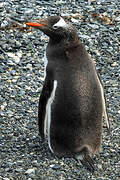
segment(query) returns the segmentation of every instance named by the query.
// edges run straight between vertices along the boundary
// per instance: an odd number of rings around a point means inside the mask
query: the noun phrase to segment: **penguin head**
[[[77,31],[76,30],[72,24],[64,17],[56,16],[51,16],[49,17],[44,19],[44,18],[40,20],[39,20],[36,22],[31,22],[25,23],[29,26],[31,26],[40,30],[47,35],[50,39],[58,41],[65,40],[67,39],[67,41],[75,41],[77,37],[78,40],[78,38]]]

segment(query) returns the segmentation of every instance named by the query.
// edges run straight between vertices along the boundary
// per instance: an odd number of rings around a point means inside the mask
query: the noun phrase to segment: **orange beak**
[[[30,22],[26,23],[26,25],[34,27],[45,27],[45,24],[41,24],[34,22]]]

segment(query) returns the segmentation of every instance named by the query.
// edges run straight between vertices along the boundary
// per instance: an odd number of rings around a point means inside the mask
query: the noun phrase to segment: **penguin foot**
[[[90,156],[89,154],[85,154],[82,160],[81,161],[81,162],[85,168],[86,168],[91,172],[93,173],[95,170],[94,161]]]

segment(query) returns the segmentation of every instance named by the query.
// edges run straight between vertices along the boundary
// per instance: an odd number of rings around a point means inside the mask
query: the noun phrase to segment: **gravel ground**
[[[1,26],[0,33],[0,179],[7,180],[34,180],[38,179],[51,180],[62,180],[66,179],[73,180],[84,180],[88,179],[93,180],[111,179],[116,180],[120,179],[120,148],[119,144],[120,106],[119,107],[120,97],[119,91],[120,87],[119,80],[120,71],[119,56],[119,43],[120,35],[119,24],[120,20],[119,13],[120,4],[119,0],[91,0],[91,4],[84,0],[78,1],[69,1],[57,0],[53,1],[27,0],[0,0],[0,22]],[[96,163],[97,169],[93,175],[85,169],[79,162],[72,158],[63,158],[59,159],[53,156],[48,149],[47,144],[42,144],[41,140],[38,134],[37,115],[38,100],[43,84],[44,63],[43,58],[44,51],[48,38],[41,32],[34,30],[27,32],[23,32],[21,28],[26,20],[37,19],[51,15],[55,15],[57,14],[68,15],[71,20],[78,30],[81,41],[85,44],[87,51],[91,54],[92,58],[96,63],[97,69],[100,75],[104,85],[107,101],[108,112],[111,124],[111,136],[108,135],[105,122],[104,121],[103,132],[102,152],[94,158]]]

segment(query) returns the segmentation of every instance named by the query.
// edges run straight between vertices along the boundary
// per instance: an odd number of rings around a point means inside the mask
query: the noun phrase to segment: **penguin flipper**
[[[104,117],[106,121],[107,127],[109,133],[110,135],[110,123],[107,111],[106,104],[106,99],[103,87],[102,82],[97,72],[97,75],[100,85],[102,95],[103,107],[103,111]]]
[[[49,79],[48,76],[46,76],[42,91],[39,99],[38,112],[38,122],[39,132],[42,139],[44,140],[44,129],[45,124],[44,120],[45,122],[46,108],[47,102],[51,94],[53,87],[53,80],[51,80],[49,76]]]

